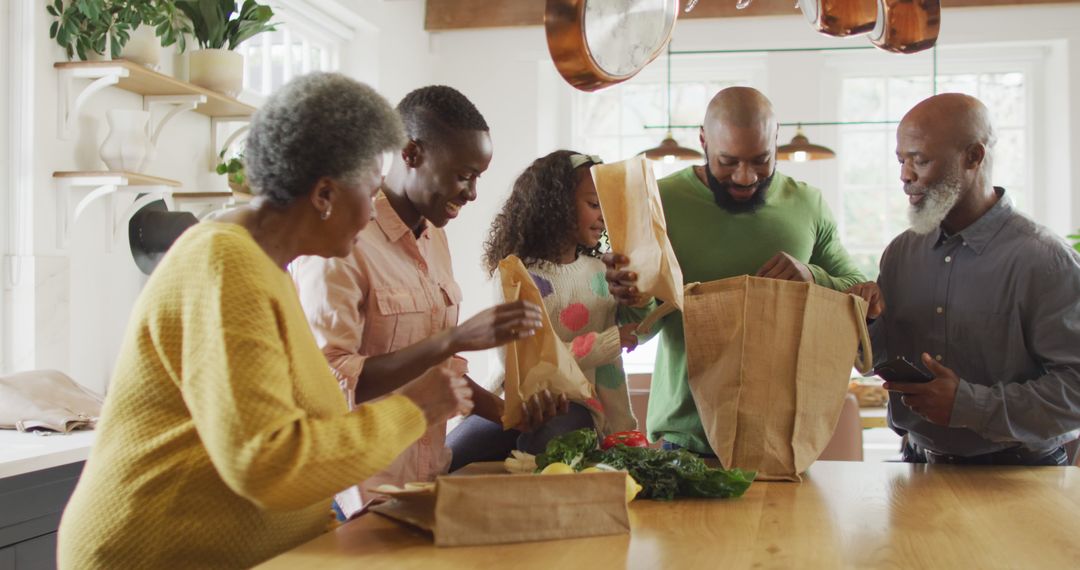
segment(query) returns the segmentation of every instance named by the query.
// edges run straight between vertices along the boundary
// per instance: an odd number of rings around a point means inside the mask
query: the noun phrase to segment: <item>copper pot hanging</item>
[[[679,0],[547,0],[545,12],[545,28],[550,55],[560,75],[575,88],[585,91],[595,91],[630,79],[661,53],[669,40],[677,17]]]
[[[940,0],[877,0],[877,21],[873,30],[869,35],[871,42],[876,46],[887,51],[904,54],[914,53],[928,49],[935,45],[939,34],[941,17],[940,10]]]
[[[845,37],[863,34],[867,33],[874,29],[877,18],[877,0],[799,0],[799,7],[808,21],[815,30],[823,34],[836,37]]]

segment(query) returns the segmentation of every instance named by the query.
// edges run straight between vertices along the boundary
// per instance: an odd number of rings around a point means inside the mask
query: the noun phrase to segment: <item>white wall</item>
[[[33,94],[29,109],[33,120],[26,135],[34,150],[29,182],[4,193],[10,204],[12,195],[32,196],[31,218],[22,222],[32,230],[31,250],[15,264],[23,270],[4,274],[18,281],[6,288],[0,317],[7,316],[0,352],[3,371],[47,366],[64,370],[94,389],[105,388],[132,303],[145,279],[135,268],[124,241],[109,245],[104,226],[104,203],[95,204],[73,229],[69,246],[57,248],[54,170],[102,168],[95,150],[106,134],[104,111],[112,107],[138,108],[139,97],[111,88],[92,101],[79,120],[78,136],[67,142],[56,137],[56,75],[51,65],[63,55],[47,36],[48,17],[37,1],[17,0],[6,4],[16,15],[25,9],[32,19],[32,39],[24,47]],[[458,279],[466,295],[462,315],[464,319],[494,302],[494,294],[480,265],[482,242],[515,177],[536,157],[571,143],[571,89],[557,76],[548,56],[542,27],[431,33],[423,32],[423,0],[358,0],[341,3],[372,24],[341,54],[343,70],[378,87],[393,104],[411,89],[436,82],[457,87],[474,101],[491,124],[495,158],[479,183],[479,199],[448,227]],[[1080,225],[1080,113],[1071,110],[1069,103],[1080,91],[1080,5],[1045,5],[1041,6],[945,10],[942,46],[999,40],[1021,42],[1039,41],[1048,44],[1045,137],[1034,169],[1043,177],[1037,191],[1045,189],[1044,220],[1060,233]],[[676,49],[728,49],[798,47],[838,44],[811,32],[799,17],[683,21],[676,31]],[[833,116],[835,95],[813,87],[821,56],[813,54],[769,54],[769,71],[761,86],[776,104],[781,121]],[[209,142],[209,120],[188,112],[169,125],[150,173],[183,181],[186,191],[221,189],[224,183],[205,168]],[[831,190],[828,164],[784,165],[787,173],[822,185],[828,195]],[[806,90],[771,92],[768,85],[803,73]],[[483,380],[487,370],[486,359],[473,357],[474,376]],[[0,141],[0,154],[5,160],[19,153],[4,151]],[[662,67],[655,64],[644,73],[653,75]],[[129,197],[117,200],[120,213]],[[0,110],[7,93],[0,88]]]

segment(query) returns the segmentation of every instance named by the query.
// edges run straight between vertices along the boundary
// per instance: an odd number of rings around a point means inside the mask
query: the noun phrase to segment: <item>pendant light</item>
[[[790,143],[777,147],[776,155],[778,160],[789,160],[795,162],[805,162],[811,160],[819,160],[836,158],[835,152],[827,147],[810,143],[809,139],[805,135],[802,130],[802,124],[797,126],[796,133]]]
[[[669,41],[667,49],[667,80],[666,84],[667,130],[665,137],[657,147],[651,148],[642,152],[646,158],[653,160],[660,160],[669,164],[681,160],[695,160],[703,158],[703,154],[699,151],[679,145],[673,137],[671,126],[671,50]]]

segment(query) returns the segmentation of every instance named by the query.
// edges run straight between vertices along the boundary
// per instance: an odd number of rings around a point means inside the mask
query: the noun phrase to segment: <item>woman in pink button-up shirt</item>
[[[472,103],[454,88],[434,86],[414,90],[397,105],[410,140],[395,158],[374,203],[375,221],[358,236],[352,255],[338,259],[302,258],[292,268],[303,306],[316,338],[352,405],[384,396],[431,367],[453,356],[458,367],[468,368],[455,353],[492,348],[529,335],[542,325],[539,306],[520,302],[494,306],[457,327],[462,291],[455,281],[444,227],[468,203],[476,198],[476,180],[488,167],[493,152],[487,124]],[[385,471],[337,497],[346,517],[360,509],[377,485],[432,480],[450,466],[450,452],[445,446],[445,424],[435,425]],[[529,430],[568,408],[566,400],[543,393],[526,404],[524,430]],[[476,415],[501,423],[504,401],[472,382]]]

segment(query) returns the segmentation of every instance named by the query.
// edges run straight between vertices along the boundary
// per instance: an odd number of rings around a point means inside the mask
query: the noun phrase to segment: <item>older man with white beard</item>
[[[883,253],[878,281],[851,288],[883,311],[871,326],[876,363],[899,357],[922,363],[934,378],[926,383],[888,382],[890,427],[906,438],[904,461],[919,463],[1061,465],[1067,462],[1063,444],[1077,438],[1080,428],[1080,256],[1050,231],[1016,211],[1004,188],[991,185],[991,151],[994,135],[986,107],[972,96],[945,93],[920,102],[902,120],[897,131],[897,151],[904,191],[909,196],[911,229],[898,236]]]

